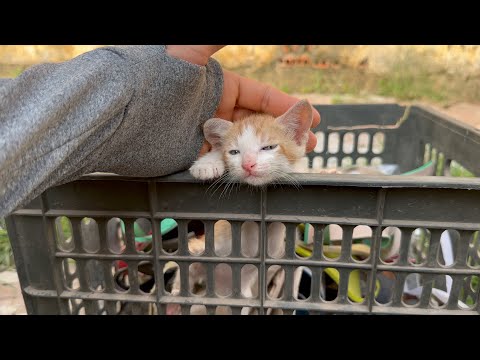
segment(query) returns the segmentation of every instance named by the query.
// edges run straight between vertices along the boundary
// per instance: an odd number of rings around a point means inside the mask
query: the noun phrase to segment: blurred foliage
[[[13,258],[13,254],[9,240],[4,221],[5,220],[0,218],[0,271],[6,268],[10,268],[10,267],[14,266]]]
[[[225,68],[236,71],[243,75],[269,83],[288,93],[313,93],[362,96],[368,94],[390,97],[400,100],[425,100],[447,105],[457,102],[480,102],[480,46],[474,45],[230,45],[213,55]],[[0,50],[0,76],[16,77],[30,65],[42,62],[55,62],[68,60],[84,52],[98,47],[98,45],[64,45],[60,46],[42,45],[1,45]]]

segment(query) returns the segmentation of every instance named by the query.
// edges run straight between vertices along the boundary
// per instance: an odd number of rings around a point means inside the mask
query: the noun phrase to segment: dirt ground
[[[4,271],[0,273],[0,315],[25,315],[26,311],[17,276],[16,271]],[[442,113],[459,120],[475,128],[480,129],[480,105],[468,103],[459,103],[447,108],[442,108],[433,104],[423,103],[422,105],[429,106]],[[331,104],[332,102],[351,103],[384,103],[395,102],[395,99],[379,97],[377,96],[359,98],[347,97],[340,98],[337,96],[333,96],[314,94],[303,95],[296,95],[302,98],[307,98],[312,104]]]
[[[18,277],[16,271],[4,271],[0,273],[0,315],[22,315],[26,314],[26,311],[18,280]]]

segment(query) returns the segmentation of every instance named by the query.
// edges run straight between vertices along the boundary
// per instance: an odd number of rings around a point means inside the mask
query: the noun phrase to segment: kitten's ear
[[[204,123],[203,129],[204,135],[207,141],[211,144],[213,148],[217,148],[222,145],[223,139],[226,134],[232,125],[232,122],[218,118],[211,118]]]
[[[284,114],[277,118],[277,122],[285,128],[289,136],[290,136],[295,140],[298,145],[304,145],[308,139],[308,132],[311,126],[313,119],[313,115],[312,108],[308,100],[301,100],[294,105]]]

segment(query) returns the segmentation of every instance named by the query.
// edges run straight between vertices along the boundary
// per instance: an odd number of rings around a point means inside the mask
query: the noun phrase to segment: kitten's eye
[[[240,151],[238,150],[231,150],[228,152],[232,155],[236,155],[240,153]]]
[[[275,149],[278,145],[271,145],[263,147],[262,146],[261,150],[271,150]]]

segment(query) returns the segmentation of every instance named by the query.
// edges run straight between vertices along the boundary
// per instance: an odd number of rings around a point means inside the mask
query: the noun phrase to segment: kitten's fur
[[[222,119],[214,118],[207,121],[204,125],[204,134],[207,140],[212,146],[212,150],[197,160],[190,169],[191,174],[196,178],[204,180],[211,180],[223,176],[231,181],[241,182],[256,186],[265,185],[283,179],[289,179],[295,165],[305,154],[305,149],[309,131],[313,118],[312,109],[307,100],[296,102],[285,114],[277,118],[264,114],[254,114],[233,123]]]
[[[296,103],[284,114],[277,118],[264,114],[255,114],[233,123],[222,119],[214,118],[207,121],[204,126],[204,134],[207,140],[212,146],[212,150],[196,161],[190,169],[191,174],[197,179],[208,180],[223,177],[231,181],[241,182],[256,186],[261,186],[283,179],[290,180],[289,173],[294,171],[296,163],[304,156],[309,131],[313,118],[311,105],[305,100]],[[270,256],[281,257],[285,246],[285,226],[281,223],[273,223],[268,226],[268,252]],[[250,256],[256,256],[258,251],[259,237],[258,223],[246,222],[241,231],[242,249]],[[221,219],[215,227],[214,238],[216,250],[228,256],[232,236],[228,223]],[[192,294],[203,295],[206,279],[205,268],[196,264],[189,267],[189,290]],[[279,296],[283,291],[283,273],[278,265],[268,267],[267,273],[267,293],[272,296]],[[241,288],[244,296],[258,298],[258,275],[249,270],[241,274]],[[227,293],[231,291],[232,279],[227,275],[216,279],[216,287]],[[200,254],[205,246],[203,237],[189,242],[189,249],[192,254]],[[172,295],[178,295],[180,291],[180,275],[178,270],[172,288]],[[167,308],[167,314],[177,314],[181,311],[179,305],[169,304]],[[242,314],[253,313],[251,308],[242,308]],[[299,271],[296,271],[295,284],[299,281]],[[195,313],[198,309],[192,306],[191,313]],[[294,283],[295,292],[297,287]]]

